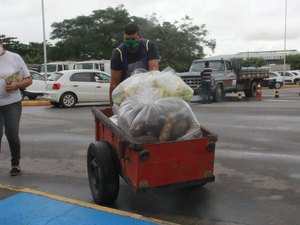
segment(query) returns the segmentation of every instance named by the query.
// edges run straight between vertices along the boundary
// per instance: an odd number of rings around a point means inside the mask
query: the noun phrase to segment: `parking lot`
[[[223,102],[209,105],[202,105],[196,96],[191,103],[193,111],[200,123],[218,136],[216,151],[215,168],[216,181],[199,188],[182,189],[166,192],[160,192],[141,194],[135,194],[126,184],[121,183],[119,198],[112,207],[146,216],[186,225],[202,224],[211,225],[216,224],[220,225],[245,224],[265,225],[269,224],[280,225],[284,224],[298,225],[300,220],[299,210],[300,200],[300,143],[299,139],[300,131],[300,104],[299,87],[283,88],[279,90],[279,98],[275,98],[275,90],[264,88],[262,101],[256,101],[255,98],[238,100],[237,95],[233,94],[228,95]],[[90,106],[85,105],[67,109],[48,106],[24,106],[21,122],[22,157],[21,161],[22,173],[19,177],[10,177],[8,172],[10,167],[8,144],[4,136],[2,142],[0,168],[0,183],[25,187],[82,201],[93,203],[88,184],[86,165],[87,146],[94,141],[94,121]]]

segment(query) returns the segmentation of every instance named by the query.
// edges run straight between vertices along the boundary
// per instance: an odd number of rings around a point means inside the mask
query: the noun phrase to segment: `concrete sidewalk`
[[[90,225],[94,224],[101,225],[147,225],[160,224],[171,225],[171,223],[144,217],[140,215],[110,208],[93,204],[71,199],[45,193],[26,188],[22,188],[5,185],[0,184],[0,224],[7,225],[47,225]]]

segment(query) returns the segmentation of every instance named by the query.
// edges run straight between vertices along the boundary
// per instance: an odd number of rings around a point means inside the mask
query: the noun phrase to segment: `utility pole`
[[[45,86],[47,82],[47,58],[46,43],[45,27],[45,23],[44,8],[44,0],[41,0],[42,6],[42,14],[43,30],[43,42],[44,58],[45,78]]]
[[[286,72],[286,35],[287,31],[286,33],[287,29],[287,0],[285,0],[285,16],[284,31],[284,68],[283,72],[284,78],[284,82],[285,84]]]

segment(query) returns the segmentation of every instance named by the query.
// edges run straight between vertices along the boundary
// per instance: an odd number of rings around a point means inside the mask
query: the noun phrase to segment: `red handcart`
[[[134,140],[134,138],[124,132],[114,123],[108,118],[113,115],[112,108],[99,108],[93,107],[92,109],[95,119],[95,142],[89,145],[87,156],[87,166],[90,189],[95,202],[99,204],[111,204],[117,199],[119,191],[119,177],[121,176],[125,182],[131,186],[137,192],[158,189],[176,188],[199,185],[203,185],[209,182],[213,182],[215,178],[213,173],[214,169],[215,145],[218,137],[201,126],[202,137],[188,140],[161,142],[150,144],[141,144]]]

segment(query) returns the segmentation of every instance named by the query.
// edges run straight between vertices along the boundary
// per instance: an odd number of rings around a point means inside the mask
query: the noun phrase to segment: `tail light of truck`
[[[54,83],[52,89],[57,90],[59,90],[61,86],[61,84],[59,83]]]

